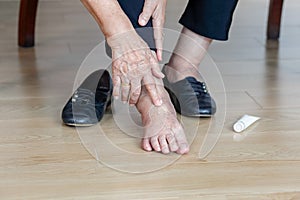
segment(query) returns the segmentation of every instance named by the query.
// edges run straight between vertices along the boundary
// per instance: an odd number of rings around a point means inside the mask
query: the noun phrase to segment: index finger
[[[154,36],[156,51],[157,59],[160,61],[162,61],[162,57],[163,43],[163,28],[162,26],[164,25],[161,25],[153,27]],[[158,23],[157,21],[156,23]]]
[[[147,90],[150,97],[152,101],[155,106],[160,106],[162,105],[162,101],[161,97],[160,97],[158,92],[157,85],[154,78],[151,73],[149,74],[148,74],[143,78],[143,82],[146,89]]]
[[[161,1],[157,9],[157,10],[156,14],[155,12],[152,19],[153,25],[154,31],[153,29],[154,35],[155,43],[157,51],[157,57],[159,61],[162,61],[162,54],[164,34],[163,33],[163,29],[165,21],[165,10],[167,1],[165,0],[161,0]]]

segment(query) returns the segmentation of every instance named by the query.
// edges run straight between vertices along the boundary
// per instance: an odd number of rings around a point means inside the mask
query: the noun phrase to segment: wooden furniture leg
[[[18,41],[19,46],[24,47],[33,47],[34,45],[35,26],[36,16],[37,12],[38,0],[21,0],[20,4],[19,19]]]
[[[280,31],[281,19],[283,4],[283,0],[270,0],[269,11],[268,21],[267,32],[267,39],[270,40],[278,40],[280,35]]]

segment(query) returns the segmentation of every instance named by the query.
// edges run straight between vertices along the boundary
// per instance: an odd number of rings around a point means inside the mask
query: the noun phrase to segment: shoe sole
[[[180,114],[187,117],[203,118],[210,118],[214,115],[206,115],[202,114],[196,115],[198,114],[194,115],[190,115],[190,113],[188,116],[188,114],[177,112]]]
[[[63,124],[71,127],[90,127],[95,125],[97,124],[79,124],[69,123],[65,123]]]
[[[93,126],[100,122],[101,120],[100,118],[99,122],[98,122],[94,124],[83,124],[69,123],[64,123],[64,125],[72,127],[88,127]],[[110,102],[108,102],[106,107],[105,109],[106,113],[108,110],[111,110],[111,100],[108,101]]]

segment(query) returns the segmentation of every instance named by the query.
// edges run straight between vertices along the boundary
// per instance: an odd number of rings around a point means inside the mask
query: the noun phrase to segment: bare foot
[[[188,153],[189,149],[189,145],[186,139],[184,131],[181,125],[178,121],[176,116],[176,112],[169,98],[168,94],[162,86],[158,89],[163,100],[163,104],[158,107],[153,105],[150,98],[144,89],[142,89],[142,94],[137,104],[137,108],[141,114],[145,130],[144,137],[142,140],[142,148],[147,151],[153,151],[162,152],[163,154],[167,154],[171,152],[175,152],[179,154],[184,154]]]

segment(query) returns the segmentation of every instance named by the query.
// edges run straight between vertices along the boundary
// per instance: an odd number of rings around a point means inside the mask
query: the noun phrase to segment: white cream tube
[[[244,115],[243,117],[236,122],[233,126],[233,130],[238,133],[239,133],[245,130],[246,129],[255,122],[261,118],[259,117],[248,115]]]

